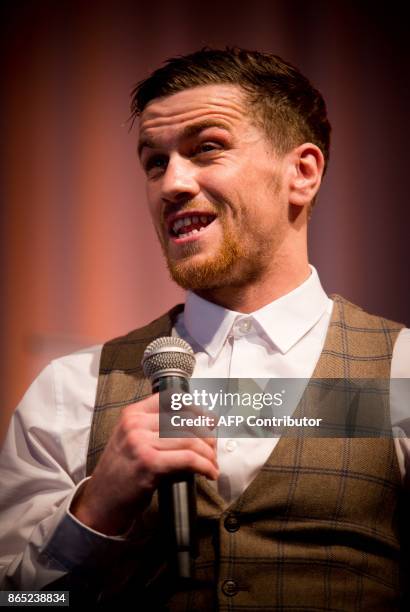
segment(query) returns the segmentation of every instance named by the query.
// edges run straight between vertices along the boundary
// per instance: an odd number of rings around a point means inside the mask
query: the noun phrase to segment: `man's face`
[[[198,291],[229,287],[240,287],[256,281],[267,273],[286,233],[287,223],[287,203],[282,189],[283,159],[274,153],[262,130],[251,121],[252,109],[247,106],[241,88],[233,85],[209,85],[189,89],[167,97],[154,99],[145,109],[140,118],[140,158],[147,177],[147,193],[150,210],[172,277],[183,287]]]

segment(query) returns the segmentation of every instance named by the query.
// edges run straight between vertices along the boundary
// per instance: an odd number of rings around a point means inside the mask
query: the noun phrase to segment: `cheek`
[[[161,208],[159,204],[158,195],[158,191],[155,187],[151,185],[146,185],[146,200],[148,205],[148,209],[151,217],[155,222],[159,217]]]
[[[243,177],[246,172],[246,165],[230,164],[221,160],[207,167],[203,167],[198,175],[198,181],[204,190],[209,190],[228,191],[231,187],[236,185],[243,180]]]
[[[146,197],[150,208],[155,199],[155,187],[152,183],[148,182],[147,181],[145,188]]]
[[[246,170],[240,171],[221,167],[213,169],[203,173],[201,177],[201,191],[206,198],[216,203],[225,204],[233,211],[234,215],[239,207],[240,209],[242,201],[246,202],[248,198],[245,194],[252,188],[248,185],[248,181],[246,177]]]

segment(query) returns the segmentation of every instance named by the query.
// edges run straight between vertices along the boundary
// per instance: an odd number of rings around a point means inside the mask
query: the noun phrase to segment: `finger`
[[[158,453],[158,457],[156,467],[156,472],[158,475],[181,471],[187,471],[201,474],[215,481],[219,476],[219,471],[213,462],[192,450],[188,449],[183,450],[171,450]]]
[[[155,394],[127,406],[123,409],[122,414],[128,415],[144,413],[150,413],[155,414],[162,412],[170,415],[179,413],[192,418],[200,416],[201,417],[205,416],[212,417],[207,410],[198,405],[184,406],[181,411],[172,410],[170,405],[165,401],[166,397],[156,392]],[[201,436],[204,437],[209,433],[205,430]],[[215,427],[213,425],[208,428],[211,430]]]
[[[210,461],[218,468],[217,459],[215,449],[199,438],[158,438],[152,440],[153,447],[160,451],[179,450],[191,450],[202,456]]]
[[[212,438],[215,430],[216,423],[216,419],[213,414],[206,413],[199,406],[191,406],[178,411],[160,410],[160,437],[187,437]]]
[[[137,402],[130,404],[123,408],[122,414],[127,414],[150,413],[159,413],[159,394],[155,393]]]
[[[184,406],[178,410],[174,410],[166,406],[160,399],[160,411],[169,414],[177,414],[192,418],[199,417],[207,417],[211,420],[215,420],[213,413],[201,406],[196,404]],[[212,430],[215,425],[209,428]]]
[[[138,429],[159,432],[159,415],[154,413],[140,412],[129,412],[122,415],[122,426],[125,431],[138,430]]]
[[[122,416],[121,426],[123,434],[126,435],[136,430],[142,432],[148,431],[153,433],[158,439],[158,435],[161,431],[159,418],[158,414],[152,413],[139,412],[135,413],[130,413]],[[212,449],[216,449],[217,442],[215,437],[209,437],[209,429],[203,428],[201,429],[197,427],[194,432],[188,432],[186,436],[186,430],[183,430],[185,434],[181,438],[186,440],[193,439],[201,439],[206,445]],[[169,436],[163,435],[161,439],[174,439],[178,436],[173,435]]]

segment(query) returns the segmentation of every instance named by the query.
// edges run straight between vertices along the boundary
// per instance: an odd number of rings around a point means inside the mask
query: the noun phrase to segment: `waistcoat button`
[[[237,517],[233,514],[228,514],[224,521],[224,525],[226,530],[230,532],[234,532],[238,531],[240,527],[240,523]]]
[[[232,596],[236,595],[239,589],[237,583],[233,580],[225,580],[222,585],[222,590],[224,594],[228,596]]]

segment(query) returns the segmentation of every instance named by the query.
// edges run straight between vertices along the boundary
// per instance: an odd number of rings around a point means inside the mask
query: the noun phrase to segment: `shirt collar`
[[[303,283],[290,292],[253,313],[247,314],[232,311],[207,301],[188,291],[183,318],[184,325],[188,333],[212,358],[216,357],[222,348],[235,321],[239,318],[251,318],[255,320],[268,338],[281,353],[285,353],[301,339],[319,320],[325,312],[329,300],[321,285],[316,269],[310,265],[311,274]]]

